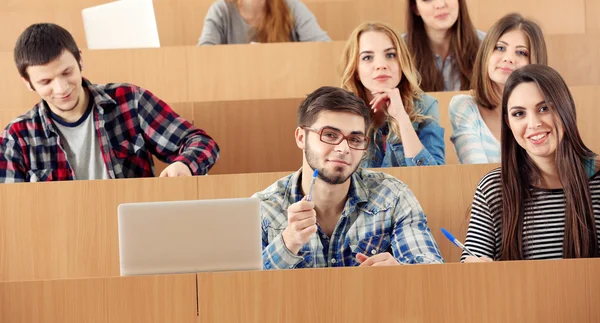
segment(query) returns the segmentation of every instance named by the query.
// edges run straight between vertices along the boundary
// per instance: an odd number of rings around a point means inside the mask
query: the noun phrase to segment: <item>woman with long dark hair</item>
[[[470,18],[467,5],[465,0],[409,0],[407,4],[407,32],[404,36],[409,50],[422,79],[420,86],[424,92],[470,90],[471,76],[478,48],[485,35],[484,32],[476,30]]]
[[[584,145],[577,128],[575,103],[564,80],[554,69],[543,65],[528,65],[513,72],[506,82],[502,99],[501,168],[492,171],[482,178],[475,193],[465,246],[476,254],[495,260],[510,260],[599,257],[600,207],[600,163],[597,155]],[[463,260],[474,261],[480,260],[463,254]]]
[[[321,29],[313,13],[299,0],[217,0],[210,8],[206,16],[202,32],[198,45],[238,44],[255,43],[293,42],[330,41],[330,37]]]

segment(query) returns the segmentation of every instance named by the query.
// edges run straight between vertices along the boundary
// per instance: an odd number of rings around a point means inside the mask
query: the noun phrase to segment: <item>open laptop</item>
[[[152,0],[120,0],[88,8],[82,10],[82,16],[88,49],[112,49],[135,48],[151,48],[160,47],[159,37],[156,22]]]
[[[250,198],[203,200],[189,201],[132,203],[122,204],[118,206],[118,221],[120,264],[121,276],[211,271],[256,270],[262,269],[262,246],[260,212],[260,203],[258,199]]]

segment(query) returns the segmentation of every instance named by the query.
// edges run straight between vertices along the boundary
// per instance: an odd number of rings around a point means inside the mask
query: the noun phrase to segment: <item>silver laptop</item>
[[[251,198],[203,200],[191,201],[131,203],[118,205],[118,221],[120,264],[120,272],[122,276],[210,271],[256,270],[262,269],[262,246],[260,212],[260,203],[258,199]]]
[[[160,47],[159,37],[156,22],[152,0],[120,0],[81,10],[88,49],[112,49],[135,48],[153,48]]]

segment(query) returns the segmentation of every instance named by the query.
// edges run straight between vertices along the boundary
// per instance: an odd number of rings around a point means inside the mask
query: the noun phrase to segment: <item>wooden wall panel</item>
[[[530,322],[535,323],[558,322],[598,322],[600,318],[600,291],[596,288],[600,283],[597,273],[600,268],[600,259],[581,260],[524,261],[486,264],[459,264],[366,268],[291,270],[228,273],[198,273],[199,308],[201,322],[322,322],[326,316],[328,322],[414,322],[431,323],[435,322],[472,323]]]
[[[120,277],[85,279],[17,282],[0,283],[0,322],[21,323],[41,322],[50,323],[106,323],[159,323],[166,322],[193,323],[197,322],[196,297],[196,274],[151,276],[119,278]]]
[[[119,272],[117,209],[119,204],[127,202],[178,200],[197,199],[196,178],[178,178],[165,180],[152,179],[83,181],[44,183],[6,184],[0,185],[0,248],[2,256],[0,260],[0,281],[118,276]]]

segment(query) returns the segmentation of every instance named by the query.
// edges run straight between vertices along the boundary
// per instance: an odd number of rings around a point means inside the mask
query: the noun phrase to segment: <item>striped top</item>
[[[449,117],[452,128],[452,134],[450,138],[453,144],[461,164],[473,164],[496,163],[500,163],[500,143],[491,132],[483,120],[473,96],[461,94],[453,97],[449,104]]]
[[[545,189],[530,187],[531,198],[525,202],[525,214],[523,231],[524,259],[530,260],[539,259],[558,259],[563,258],[563,246],[565,219],[565,197],[563,189]],[[502,238],[501,225],[501,176],[500,167],[490,172],[482,178],[476,190],[471,212],[471,217],[467,232],[465,246],[478,256],[486,256],[492,259],[499,258]],[[600,172],[596,172],[590,179],[589,184],[596,221],[596,229],[600,239]],[[460,261],[465,259],[467,255],[464,251]]]

